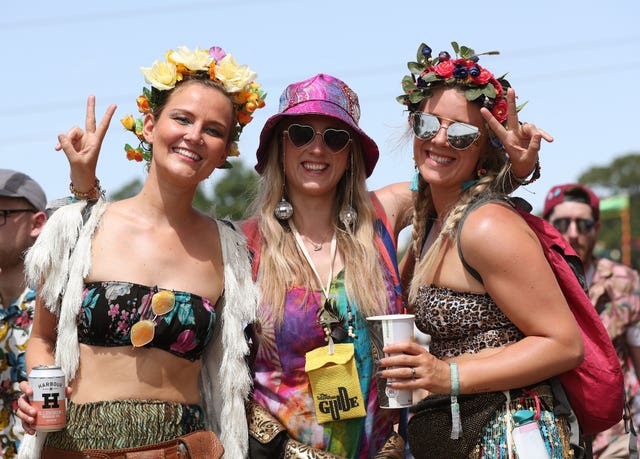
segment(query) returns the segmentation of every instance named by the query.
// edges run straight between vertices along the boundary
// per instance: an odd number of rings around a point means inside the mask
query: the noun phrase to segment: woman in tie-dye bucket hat
[[[279,111],[266,122],[260,137],[256,169],[261,175],[261,187],[256,203],[256,217],[245,222],[244,227],[254,259],[254,272],[261,288],[262,298],[259,310],[258,349],[255,361],[254,398],[249,406],[250,444],[253,457],[276,457],[284,451],[297,457],[404,457],[404,442],[392,429],[398,418],[397,410],[380,409],[377,397],[374,358],[365,318],[373,315],[403,313],[395,251],[396,222],[387,218],[383,205],[374,194],[367,193],[365,181],[371,174],[379,156],[377,144],[359,127],[360,109],[357,94],[340,79],[323,73],[289,85],[281,95]],[[346,410],[336,410],[333,422],[318,423],[313,394],[305,367],[305,354],[328,345],[352,345],[364,410],[355,418]],[[267,429],[274,434],[263,435]]]

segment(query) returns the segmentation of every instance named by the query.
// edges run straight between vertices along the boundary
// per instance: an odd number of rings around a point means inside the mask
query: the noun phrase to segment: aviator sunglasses
[[[576,223],[576,228],[580,234],[587,234],[593,229],[595,225],[595,221],[591,219],[576,218],[574,219],[567,217],[552,219],[551,223],[561,234],[565,234],[567,232],[572,221]]]
[[[446,130],[448,144],[454,149],[459,150],[465,150],[472,146],[480,136],[480,132],[478,127],[432,114],[421,112],[412,112],[410,115],[410,123],[416,136],[423,140],[429,140],[433,139],[442,127]],[[441,120],[445,120],[450,122],[449,126],[442,126]]]
[[[140,347],[144,346],[152,341],[155,335],[156,319],[159,316],[164,315],[172,311],[175,305],[175,294],[169,290],[164,290],[154,293],[151,302],[151,308],[154,315],[153,319],[140,320],[131,327],[130,334],[130,338],[131,342],[134,347]]]
[[[324,143],[333,153],[337,153],[343,150],[351,141],[351,136],[348,131],[341,129],[328,128],[321,132],[317,132],[311,125],[291,124],[284,132],[289,138],[295,147],[300,148],[311,143],[314,139],[316,135],[320,135]]]

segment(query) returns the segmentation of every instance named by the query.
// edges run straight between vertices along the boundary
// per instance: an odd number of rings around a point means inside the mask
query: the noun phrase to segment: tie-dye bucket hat
[[[293,83],[287,87],[281,95],[278,113],[269,118],[261,131],[260,142],[257,152],[257,163],[255,168],[258,173],[263,173],[267,162],[267,151],[274,129],[281,120],[287,117],[307,115],[324,115],[343,121],[352,129],[361,145],[364,157],[367,178],[371,175],[379,156],[379,150],[376,144],[358,125],[360,117],[360,108],[357,94],[341,80],[326,74],[319,74],[304,81]]]

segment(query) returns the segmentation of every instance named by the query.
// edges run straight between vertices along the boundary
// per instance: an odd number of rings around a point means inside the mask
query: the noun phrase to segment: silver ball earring
[[[350,228],[354,226],[357,222],[358,215],[355,209],[348,204],[344,209],[341,210],[339,214],[339,218],[342,223],[345,227]]]
[[[345,205],[339,213],[339,219],[344,226],[349,230],[353,230],[357,222],[358,216],[357,212],[352,205],[354,184],[354,177],[353,152],[350,155],[350,168],[347,172],[349,175],[349,203]]]
[[[287,201],[283,195],[281,199],[274,209],[274,214],[277,219],[281,221],[285,221],[291,218],[293,214],[293,206]]]
[[[286,193],[286,175],[284,167],[285,161],[284,154],[283,150],[282,157],[282,171],[283,175],[282,194],[281,200],[279,201],[274,210],[274,214],[277,219],[281,221],[285,221],[291,218],[293,214],[293,206],[287,201],[285,197]]]

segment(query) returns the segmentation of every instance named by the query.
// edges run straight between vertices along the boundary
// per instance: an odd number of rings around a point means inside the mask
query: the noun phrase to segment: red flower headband
[[[445,51],[439,53],[438,57],[432,58],[432,49],[423,42],[418,49],[417,56],[417,62],[409,62],[408,67],[411,73],[403,78],[402,83],[404,94],[397,97],[397,101],[408,107],[412,111],[416,110],[423,99],[431,97],[434,88],[443,84],[447,86],[458,86],[462,88],[468,100],[487,108],[499,122],[504,124],[507,118],[507,104],[505,96],[506,90],[510,85],[504,76],[497,78],[488,70],[477,64],[480,55],[492,55],[499,54],[496,50],[476,55],[474,50],[464,46],[460,47],[456,42],[451,42],[456,58],[452,59],[449,53]]]

